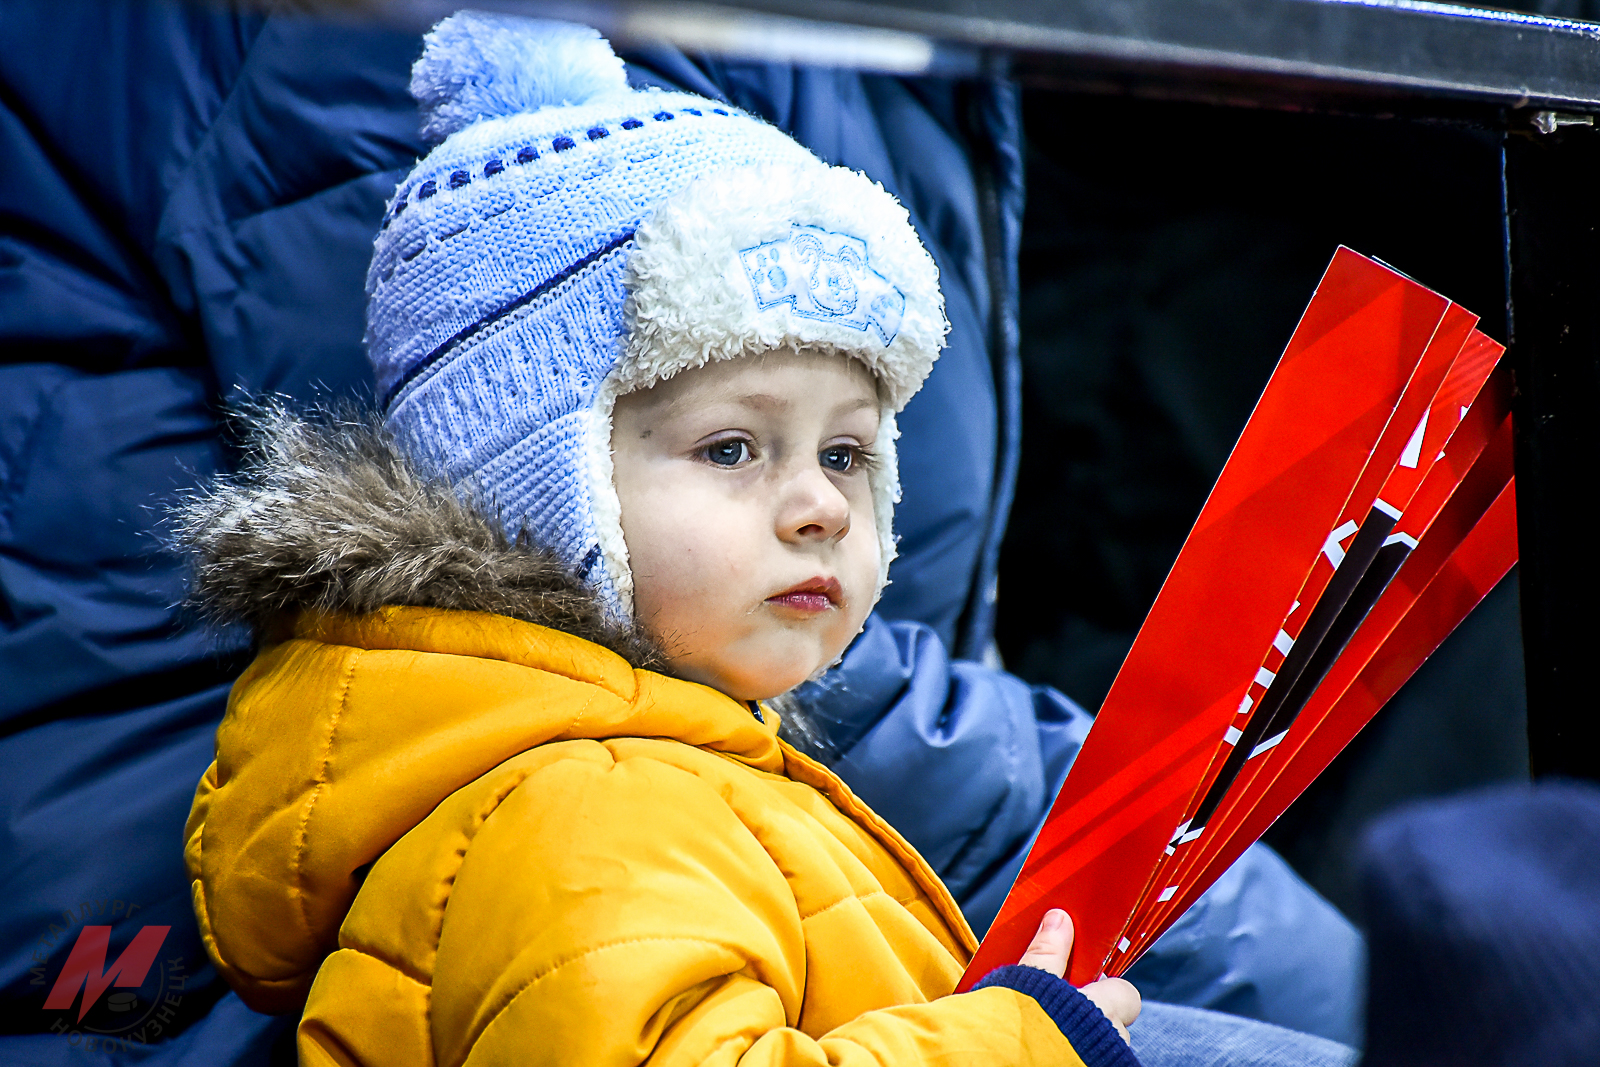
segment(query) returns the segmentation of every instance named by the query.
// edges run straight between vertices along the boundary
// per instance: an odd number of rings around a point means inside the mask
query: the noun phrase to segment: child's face
[[[782,351],[715,362],[618,399],[613,422],[614,475],[633,578],[636,618],[668,650],[674,673],[743,700],[770,698],[798,684],[837,657],[863,625],[876,591],[880,559],[868,469],[879,428],[880,403],[871,373],[854,359]]]

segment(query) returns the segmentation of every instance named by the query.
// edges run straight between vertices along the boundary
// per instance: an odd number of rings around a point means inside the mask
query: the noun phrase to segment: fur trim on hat
[[[615,374],[619,396],[708,362],[783,348],[841,353],[860,359],[876,374],[891,409],[900,411],[925,380],[948,332],[936,265],[918,240],[905,209],[878,184],[849,168],[769,164],[735,168],[703,176],[666,199],[638,229],[628,263],[627,341]]]
[[[640,668],[660,669],[666,659],[652,639],[608,614],[599,596],[553,553],[532,544],[525,533],[512,539],[490,515],[447,484],[423,476],[376,417],[320,412],[310,420],[268,403],[242,415],[248,436],[241,471],[186,499],[173,513],[177,546],[190,557],[193,573],[189,604],[215,623],[246,623],[260,636],[286,617],[304,611],[365,614],[386,606],[415,606],[499,614],[560,630],[606,647]]]

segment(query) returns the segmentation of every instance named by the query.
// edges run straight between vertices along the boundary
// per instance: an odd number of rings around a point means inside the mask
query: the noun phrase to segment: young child
[[[254,624],[262,652],[236,685],[186,831],[194,905],[211,959],[256,1009],[302,1012],[299,1055],[305,1064],[672,1063],[1125,1064],[1138,995],[1117,979],[1076,991],[1062,979],[1071,922],[1053,912],[1022,966],[1000,969],[971,994],[950,995],[976,942],[950,895],[917,853],[830,773],[783,743],[768,701],[830,665],[860,629],[886,580],[896,484],[894,415],[922,384],[946,330],[935,269],[895,200],[857,173],[828,167],[770,126],[694,95],[628,91],[620,63],[591,30],[462,13],[431,33],[412,82],[439,145],[398,187],[369,272],[369,335],[384,425],[315,425],[268,411],[246,473],[189,507],[182,524],[198,558],[197,597],[214,613]]]

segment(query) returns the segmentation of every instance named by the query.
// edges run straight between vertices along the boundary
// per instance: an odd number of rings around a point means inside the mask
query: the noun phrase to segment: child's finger
[[[1073,938],[1073,924],[1066,912],[1059,909],[1051,909],[1044,917],[1033,941],[1020,960],[1019,964],[1043,969],[1059,977],[1064,976]]]
[[[1132,1044],[1127,1028],[1137,1019],[1142,1007],[1142,999],[1136,988],[1126,980],[1119,978],[1105,978],[1081,987],[1080,991],[1100,1008],[1126,1042]]]

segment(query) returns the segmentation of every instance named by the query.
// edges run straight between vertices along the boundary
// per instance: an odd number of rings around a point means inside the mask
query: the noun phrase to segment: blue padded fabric
[[[243,635],[211,635],[175,607],[185,594],[181,563],[159,546],[161,504],[228,462],[217,402],[236,388],[304,396],[361,396],[370,377],[360,350],[363,272],[386,192],[420,147],[405,79],[418,39],[181,3],[20,2],[0,8],[0,183],[0,680],[0,888],[0,1063],[265,1064],[293,1025],[248,1012],[208,966],[191,914],[180,846],[184,821],[232,680],[245,662]],[[117,1037],[117,1017],[42,1009],[49,985],[84,925],[111,925],[109,961],[146,925],[171,926],[159,954],[179,1001]]]
[[[406,80],[421,43],[415,35],[171,2],[17,0],[0,10],[0,33],[26,46],[0,49],[0,309],[0,689],[6,901],[0,923],[0,1061],[260,1062],[284,1026],[244,1013],[205,964],[188,911],[180,848],[183,819],[243,651],[241,636],[211,636],[173,607],[184,596],[181,568],[158,541],[160,503],[229,462],[216,409],[236,393],[277,392],[298,400],[370,397],[371,375],[361,348],[363,277],[385,198],[423,148]],[[988,340],[989,287],[953,85],[749,66],[699,66],[673,54],[655,57],[683,87],[735,98],[810,142],[825,158],[862,168],[907,200],[939,263],[956,325],[951,352],[903,425],[907,439],[948,438],[947,459],[922,458],[906,473],[905,550],[887,607],[934,623],[954,642],[1004,509],[995,492],[997,430]],[[190,970],[183,1006],[146,1048],[50,1033],[63,1014],[43,1012],[42,974],[55,974],[78,927],[59,917],[105,900],[138,903],[139,914],[110,923],[112,957],[149,921],[173,926],[165,947]],[[61,56],[94,55],[65,74]]]
[[[161,0],[9,0],[0,14],[0,394],[0,843],[8,860],[0,880],[0,1063],[262,1064],[292,1053],[289,1024],[249,1014],[208,968],[190,916],[180,854],[183,820],[244,649],[242,635],[209,635],[182,613],[183,571],[158,542],[160,503],[230,462],[217,410],[236,391],[281,393],[295,400],[370,398],[371,375],[361,349],[363,276],[386,196],[422,150],[406,78],[421,45],[415,35]],[[987,644],[994,562],[1017,454],[1014,270],[1022,197],[1016,100],[1010,87],[687,60],[674,52],[636,56],[629,76],[730,99],[791,131],[826,159],[861,169],[903,199],[939,266],[952,324],[950,348],[902,419],[903,544],[878,618],[851,650],[821,713],[839,769],[937,864],[981,929],[993,914],[1090,720],[1066,698],[971,662]],[[70,1013],[43,1011],[44,987],[85,921],[110,924],[113,957],[148,923],[172,926],[164,951],[187,968],[181,1004],[143,1044],[71,1036]],[[112,916],[115,901],[141,908],[131,919]],[[1227,937],[1208,933],[1225,969]]]

